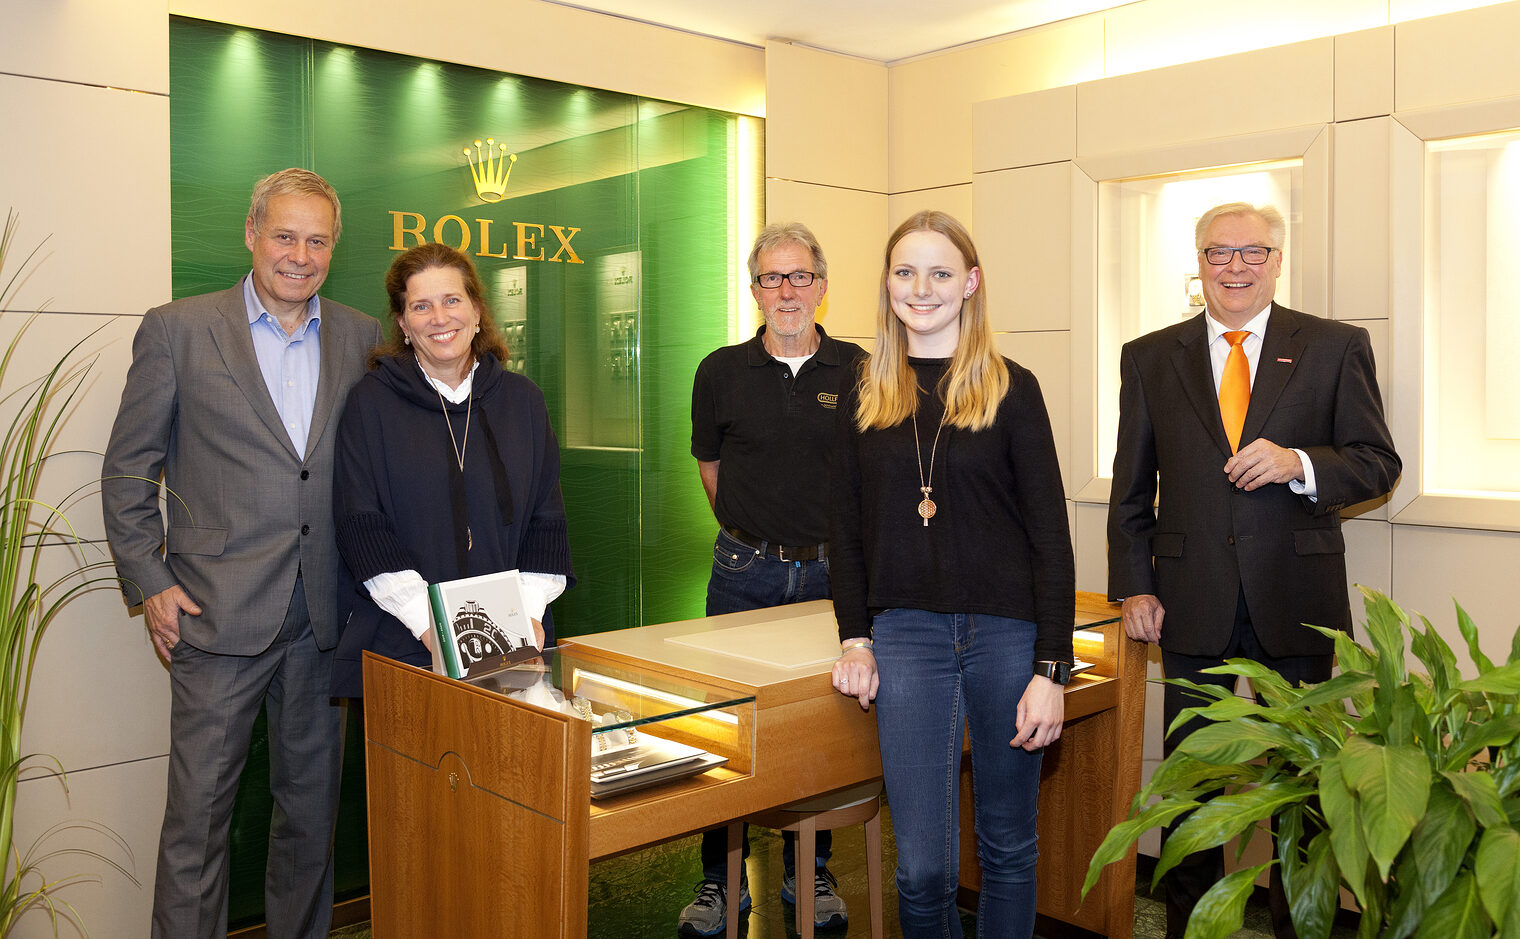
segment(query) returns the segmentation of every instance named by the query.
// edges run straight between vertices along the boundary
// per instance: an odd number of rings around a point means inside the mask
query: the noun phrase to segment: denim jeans
[[[830,598],[827,556],[813,561],[781,561],[733,538],[720,529],[714,547],[714,562],[707,593],[706,614],[712,616],[814,600]],[[727,842],[725,829],[719,828],[704,832],[701,849],[704,879],[725,883],[727,875]],[[817,832],[815,865],[824,867],[831,856],[832,834],[828,829]],[[795,872],[795,832],[783,832],[783,864],[786,874]],[[748,827],[746,823],[742,841],[744,858],[749,856]]]
[[[962,937],[956,905],[959,847],[959,773],[964,726],[970,723],[977,850],[983,873],[977,924],[980,937],[1029,937],[1033,933],[1035,914],[1036,815],[1042,753],[1012,748],[1018,702],[1031,678],[1036,625],[1032,622],[982,614],[946,614],[910,609],[891,609],[874,616],[874,651],[881,683],[875,705],[886,793],[897,843],[899,916],[904,937]]]

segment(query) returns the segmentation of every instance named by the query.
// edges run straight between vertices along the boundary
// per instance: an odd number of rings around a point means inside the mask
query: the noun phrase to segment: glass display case
[[[705,772],[719,766],[747,772],[750,741],[754,695],[624,665],[582,658],[553,646],[536,657],[467,679],[467,683],[534,707],[579,718],[591,724],[591,798],[598,799]]]

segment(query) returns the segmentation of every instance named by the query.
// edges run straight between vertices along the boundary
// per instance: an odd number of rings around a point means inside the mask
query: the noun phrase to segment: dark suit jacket
[[[336,646],[340,624],[337,604],[339,569],[331,505],[333,449],[337,420],[350,388],[364,373],[368,351],[382,338],[378,321],[346,306],[321,299],[321,366],[306,454],[295,453],[258,368],[240,282],[227,291],[188,298],[148,311],[134,337],[132,362],[105,455],[102,489],[106,531],[128,601],[134,604],[177,583],[204,609],[199,617],[181,616],[181,634],[195,647],[212,653],[246,655],[262,652],[279,632],[299,570],[303,578],[313,631],[320,649]],[[167,534],[159,500],[159,476],[167,488]]]
[[[1318,502],[1296,494],[1285,484],[1269,484],[1253,492],[1236,491],[1221,468],[1232,454],[1222,425],[1208,353],[1205,314],[1126,343],[1121,353],[1121,408],[1108,527],[1110,599],[1154,593],[1165,608],[1160,645],[1169,652],[1203,656],[1222,654],[1229,639],[1241,590],[1262,647],[1272,656],[1331,654],[1333,643],[1300,623],[1351,630],[1340,509],[1388,493],[1402,468],[1386,426],[1367,332],[1356,326],[1311,316],[1272,304],[1241,439],[1242,446],[1258,438],[1306,452],[1315,470]]]

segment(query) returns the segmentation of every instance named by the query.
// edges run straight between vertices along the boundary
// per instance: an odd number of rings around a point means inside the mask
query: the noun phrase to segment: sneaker
[[[836,893],[837,882],[827,868],[816,868],[814,883],[814,928],[825,928],[843,926],[847,924],[848,918],[845,901]],[[781,896],[784,902],[795,905],[796,901],[795,873],[789,873],[784,876],[781,891]]]
[[[726,929],[726,889],[724,885],[713,881],[705,880],[696,885],[697,897],[683,909],[678,920],[678,932],[681,936],[694,937],[705,937],[717,935]],[[740,909],[741,914],[751,908],[751,898],[747,882],[741,878]]]

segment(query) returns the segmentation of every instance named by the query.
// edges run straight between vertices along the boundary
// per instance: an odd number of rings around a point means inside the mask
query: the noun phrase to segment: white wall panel
[[[1394,31],[1391,26],[1334,36],[1334,120],[1345,121],[1389,114],[1393,109],[1393,67]]]
[[[1081,17],[990,42],[895,65],[889,71],[890,125],[890,192],[936,187],[969,181],[972,173],[973,103],[1096,79],[1103,75],[1104,26],[1101,17]]]
[[[1387,117],[1334,124],[1332,207],[1331,293],[1330,314],[1341,319],[1387,318],[1391,301],[1390,251],[1394,235],[1390,226],[1390,135],[1393,122]]]
[[[974,232],[974,213],[973,184],[969,181],[964,184],[893,194],[889,196],[887,226],[881,237],[878,253],[884,249],[886,239],[892,230],[916,212],[932,209],[947,212]],[[979,253],[982,247],[978,244]]]
[[[1269,9],[1248,17],[1221,15],[1219,8],[1206,0],[1147,0],[1103,13],[1106,24],[1106,73],[1110,76],[1161,68],[1185,61],[1225,56],[1357,30],[1387,23],[1387,0],[1278,0]],[[1246,81],[1253,73],[1243,69],[1236,77]],[[1245,110],[1226,106],[1224,110]],[[1254,73],[1261,78],[1270,73]]]
[[[20,309],[45,309],[58,312],[139,313],[170,298],[170,271],[168,98],[163,96],[0,75],[0,174],[12,183],[5,197],[21,216],[17,244],[26,249],[48,238],[39,256],[39,272],[22,286],[15,302]]]
[[[132,857],[123,864],[142,884],[138,886],[103,862],[82,854],[64,854],[45,865],[50,879],[83,873],[93,880],[67,888],[59,896],[74,906],[90,937],[135,937],[149,934],[156,855],[166,791],[167,757],[69,773],[67,795],[56,776],[29,779],[18,786],[16,845],[24,849],[51,823],[73,819],[106,825],[128,844]],[[110,842],[83,826],[73,826],[46,844],[56,848],[76,847],[123,861],[123,855]],[[50,939],[55,935],[44,913],[35,910],[22,917],[10,935],[15,939]],[[110,711],[103,714],[80,715],[80,719],[106,723],[111,719]],[[75,939],[85,934],[63,925],[58,935]]]
[[[1071,232],[1071,164],[1062,162],[975,175],[973,189],[976,216],[982,220],[975,233],[979,253],[990,278],[992,305],[989,313],[995,330],[1065,330],[1070,328]]]
[[[1506,4],[1403,23],[1395,27],[1395,100],[1397,110],[1405,111],[1478,100],[1520,95],[1520,70],[1515,63],[1515,40],[1520,34],[1520,2]]]
[[[124,763],[165,755],[169,746],[169,675],[150,644],[142,617],[130,617],[115,581],[106,581],[70,600],[47,633],[37,658],[27,719],[23,734],[23,752],[47,753],[57,758],[67,772],[114,763]],[[90,563],[105,558],[104,544],[86,544],[81,549],[45,548],[42,576],[50,582],[79,567],[81,559]],[[96,573],[96,577],[115,575],[110,567]]]
[[[1483,650],[1491,658],[1502,662],[1507,657],[1520,617],[1509,589],[1520,566],[1520,534],[1395,524],[1392,528],[1392,599],[1407,611],[1423,613],[1456,652],[1460,667],[1470,675],[1470,659],[1457,626],[1453,600],[1461,604],[1477,625]]]
[[[0,58],[5,73],[166,94],[169,86],[168,35],[165,0],[44,0],[6,0],[3,12],[4,29],[0,31]],[[76,125],[67,138],[55,143],[95,154],[97,162],[109,161],[119,139],[98,134],[87,125]]]
[[[973,107],[973,170],[980,173],[1015,167],[1069,160],[1076,156],[1076,85],[1067,86],[975,103]]]
[[[1107,547],[1106,543],[1107,505],[1087,503],[1075,503],[1073,531],[1076,569],[1076,590],[1103,594],[1107,593]]]
[[[1082,84],[1078,89],[1077,147],[1080,155],[1128,152],[1332,121],[1333,117],[1333,40],[1321,39]],[[1271,91],[1256,98],[1250,106],[1239,106],[1240,82],[1267,81]],[[1235,88],[1233,103],[1213,104],[1205,87]]]
[[[766,175],[782,179],[880,192],[887,191],[887,68],[883,65],[772,40],[766,44]]]
[[[999,352],[1034,373],[1039,383],[1049,417],[1062,472],[1064,488],[1070,493],[1070,440],[1071,417],[1069,397],[1066,390],[1070,387],[1070,368],[1069,333],[1062,331],[1044,332],[999,332],[995,334],[995,342]]]
[[[874,336],[882,248],[885,242],[887,201],[886,195],[769,178],[766,190],[767,222],[802,221],[814,231],[829,261],[829,289],[819,319],[831,336]]]

